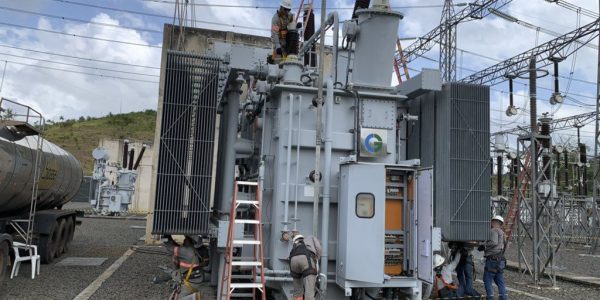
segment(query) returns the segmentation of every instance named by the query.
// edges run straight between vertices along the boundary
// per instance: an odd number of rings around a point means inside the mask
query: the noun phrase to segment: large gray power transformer
[[[485,240],[489,213],[489,194],[479,192],[490,176],[488,151],[473,151],[465,145],[489,140],[489,91],[487,87],[450,84],[442,86],[438,70],[428,70],[397,87],[391,87],[391,67],[401,14],[381,7],[357,10],[357,18],[340,23],[336,12],[328,16],[325,29],[333,29],[334,41],[338,41],[338,32],[343,32],[344,48],[334,45],[325,49],[325,72],[304,62],[317,38],[324,33],[319,30],[303,44],[298,53],[291,52],[285,59],[267,63],[270,48],[229,41],[211,40],[209,49],[203,53],[164,51],[163,72],[155,156],[155,203],[153,234],[201,235],[211,247],[210,277],[220,292],[224,255],[235,181],[257,181],[262,195],[262,246],[264,250],[264,264],[258,272],[265,278],[269,294],[276,299],[291,299],[291,279],[288,260],[292,234],[314,235],[321,240],[323,248],[320,264],[321,292],[328,299],[366,299],[364,295],[406,296],[410,299],[422,299],[422,283],[432,283],[432,255],[441,249],[441,241]],[[241,225],[235,229],[240,239],[252,233],[253,227]],[[241,257],[252,256],[252,247],[240,246],[234,252]],[[320,88],[323,94],[322,120],[318,120],[318,97]],[[250,197],[247,190],[239,189],[234,195]],[[457,175],[455,169],[466,164],[470,166]]]

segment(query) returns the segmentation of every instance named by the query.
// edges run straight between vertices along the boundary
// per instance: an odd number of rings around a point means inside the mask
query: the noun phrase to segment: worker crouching
[[[314,300],[316,292],[316,285],[318,273],[318,264],[321,254],[321,245],[317,238],[309,235],[306,239],[301,235],[299,234],[293,237],[293,242],[292,249],[289,256],[289,264],[291,276],[293,277],[293,292],[294,300]]]
[[[445,258],[438,254],[434,254],[433,261],[434,271],[436,274],[434,280],[434,291],[433,295],[432,295],[434,299],[458,299],[457,293],[458,287],[453,283],[453,279],[452,275],[456,268],[461,258],[461,253],[457,253],[455,256],[453,261],[447,264],[444,264]]]
[[[181,280],[181,284],[177,300],[178,299],[196,299],[197,294],[201,284],[204,280],[204,273],[202,268],[206,266],[208,262],[208,248],[200,243],[196,243],[191,237],[186,236],[182,245],[180,245],[171,238],[169,235],[165,244],[166,249],[172,254],[172,260]]]

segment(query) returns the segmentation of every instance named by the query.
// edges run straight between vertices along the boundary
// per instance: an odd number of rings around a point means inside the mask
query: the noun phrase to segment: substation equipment
[[[290,299],[292,280],[289,274],[288,258],[294,233],[317,236],[324,246],[320,266],[322,289],[328,299],[361,298],[367,295],[406,295],[411,299],[422,299],[422,282],[433,282],[432,254],[441,250],[441,241],[480,241],[488,238],[490,212],[489,90],[487,86],[459,83],[442,84],[439,70],[427,70],[396,87],[391,86],[391,67],[401,14],[384,8],[357,9],[355,19],[339,23],[337,12],[328,14],[325,29],[333,29],[333,40],[337,42],[340,23],[345,46],[335,44],[326,51],[333,58],[324,73],[302,62],[322,33],[319,29],[297,52],[292,49],[286,59],[277,64],[266,64],[266,58],[273,50],[234,42],[214,41],[210,50],[202,54],[170,50],[163,55],[164,80],[158,108],[156,166],[154,173],[155,201],[152,232],[157,235],[176,234],[203,236],[212,249],[209,269],[211,281],[221,291],[224,248],[227,241],[229,218],[236,180],[256,182],[260,186],[264,264],[251,274],[264,276],[269,293],[276,299]],[[252,235],[253,226],[236,224],[237,240]],[[253,257],[254,245],[241,245],[235,251],[239,257]],[[323,92],[323,120],[318,120],[320,87]],[[237,198],[254,199],[244,188],[235,192]],[[316,163],[316,147],[323,145],[322,160]],[[319,86],[319,76],[324,76],[323,85]],[[249,209],[246,214],[253,215],[257,210]]]
[[[94,167],[91,179],[89,199],[90,205],[95,213],[104,214],[126,214],[133,199],[135,191],[135,185],[138,173],[137,170],[147,146],[143,145],[136,159],[135,158],[135,148],[129,149],[129,141],[124,139],[123,146],[122,164],[110,164],[108,161],[110,157],[107,149],[100,147],[93,150],[92,155],[94,158]]]

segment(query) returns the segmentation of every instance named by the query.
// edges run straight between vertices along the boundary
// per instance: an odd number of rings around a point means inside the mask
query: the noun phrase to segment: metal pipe
[[[320,170],[321,142],[322,112],[324,73],[324,59],[325,32],[326,0],[322,0],[321,9],[321,28],[320,32],[323,33],[320,37],[319,58],[319,69],[318,67],[319,75],[317,85],[318,89],[316,102],[317,104],[315,126],[316,124],[315,131],[316,135],[315,142],[315,176],[314,189],[313,210],[312,235],[317,237],[318,231],[318,226],[320,186]]]
[[[284,227],[283,231],[288,232],[289,216],[289,209],[290,187],[291,159],[292,141],[293,127],[293,110],[294,96],[291,92],[288,96],[288,135],[287,139],[286,162],[286,182],[285,186],[286,186],[284,202],[284,218],[283,223]]]
[[[330,200],[331,200],[331,179],[331,170],[333,123],[334,84],[333,80],[330,76],[326,81],[327,85],[326,91],[325,110],[326,115],[325,120],[324,151],[323,194],[321,229],[322,252],[321,259],[321,272],[327,275],[328,263],[328,244]]]
[[[266,276],[265,279],[265,281],[278,282],[292,282],[294,278],[290,277],[272,277]],[[335,280],[333,279],[328,279],[327,282],[330,283],[335,283]],[[326,286],[325,284],[324,286]]]
[[[296,174],[295,178],[296,178],[295,190],[294,213],[294,231],[298,230],[297,229],[297,225],[298,217],[297,213],[298,207],[298,188],[300,181],[299,175],[300,155],[300,148],[301,136],[300,132],[301,128],[301,122],[302,100],[302,96],[298,94],[297,98],[298,102],[298,112],[297,135],[296,159]]]
[[[221,197],[220,210],[225,213],[229,212],[233,194],[235,175],[235,149],[234,147],[237,137],[239,106],[239,100],[240,90],[242,82],[239,80],[235,80],[230,86],[227,97],[226,110],[226,127],[220,129],[225,131],[225,143],[223,143],[223,180]]]

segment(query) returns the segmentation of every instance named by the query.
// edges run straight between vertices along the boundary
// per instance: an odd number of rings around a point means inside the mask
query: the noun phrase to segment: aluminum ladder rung
[[[231,264],[233,266],[261,266],[261,262],[259,261],[232,261]]]
[[[235,223],[238,224],[259,224],[259,222],[258,220],[246,219],[235,219]]]
[[[261,288],[263,287],[262,283],[231,283],[231,289],[240,288]]]
[[[258,182],[242,181],[238,181],[235,183],[239,186],[258,186]]]
[[[242,245],[260,245],[260,241],[254,240],[233,240],[233,244]]]
[[[259,203],[258,201],[254,200],[236,200],[236,203],[239,204],[256,205],[260,204]]]

